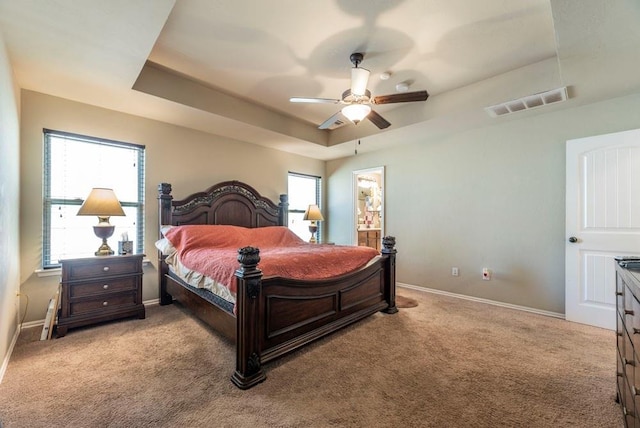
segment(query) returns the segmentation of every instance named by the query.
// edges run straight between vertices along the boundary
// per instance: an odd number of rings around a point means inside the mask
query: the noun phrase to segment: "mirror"
[[[353,176],[354,200],[354,244],[364,246],[375,248],[380,252],[381,246],[381,240],[384,235],[384,167],[377,167],[369,169],[354,171]]]

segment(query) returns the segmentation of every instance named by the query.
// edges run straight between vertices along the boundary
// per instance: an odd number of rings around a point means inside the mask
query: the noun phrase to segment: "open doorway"
[[[354,205],[353,209],[354,215],[353,225],[354,225],[353,241],[355,245],[363,246],[367,246],[381,250],[381,240],[384,234],[384,166],[354,171],[353,176]]]

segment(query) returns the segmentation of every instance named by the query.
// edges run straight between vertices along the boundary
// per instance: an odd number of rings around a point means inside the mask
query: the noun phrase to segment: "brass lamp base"
[[[99,248],[94,254],[97,256],[104,256],[113,255],[114,251],[110,248],[106,240],[114,234],[115,226],[109,224],[105,225],[101,225],[93,226],[94,232],[96,236],[102,239],[102,244]]]
[[[315,235],[316,233],[318,228],[315,222],[313,220],[309,226],[309,230],[311,234],[311,237],[309,241],[311,243],[317,243],[317,241]]]

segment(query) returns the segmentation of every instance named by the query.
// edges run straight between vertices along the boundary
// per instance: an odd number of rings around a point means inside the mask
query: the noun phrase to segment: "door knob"
[[[568,240],[570,241],[568,242],[574,243],[578,242],[578,238],[574,237],[576,236],[571,236]]]

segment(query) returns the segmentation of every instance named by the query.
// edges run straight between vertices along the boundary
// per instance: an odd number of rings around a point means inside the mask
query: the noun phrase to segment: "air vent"
[[[336,119],[333,123],[326,128],[326,129],[333,130],[338,128],[342,126],[347,124],[348,123],[340,119]]]
[[[488,107],[485,107],[485,111],[492,117],[497,117],[520,111],[527,110],[567,100],[568,96],[566,87],[559,88],[509,101]]]

